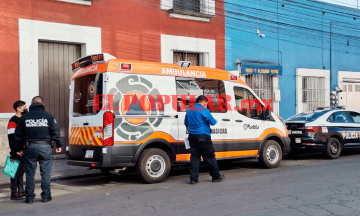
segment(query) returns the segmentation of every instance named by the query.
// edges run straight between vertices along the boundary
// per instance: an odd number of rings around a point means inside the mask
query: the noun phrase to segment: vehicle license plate
[[[301,143],[301,138],[296,138],[295,141],[297,143]]]
[[[86,158],[93,158],[93,156],[94,150],[86,150],[85,157]]]

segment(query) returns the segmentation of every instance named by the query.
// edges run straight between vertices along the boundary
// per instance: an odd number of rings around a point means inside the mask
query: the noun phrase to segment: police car
[[[311,111],[298,114],[285,120],[285,123],[289,132],[289,136],[291,140],[291,150],[290,155],[295,156],[300,153],[303,153],[311,151],[322,152],[330,159],[335,159],[339,157],[343,149],[353,149],[360,148],[360,113],[355,111],[345,110],[344,107],[336,106],[338,107],[321,107]]]

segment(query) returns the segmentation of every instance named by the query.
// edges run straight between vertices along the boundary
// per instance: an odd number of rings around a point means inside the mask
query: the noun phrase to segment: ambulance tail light
[[[76,69],[75,68],[75,63],[74,63],[70,66],[72,66],[72,70]]]
[[[103,145],[106,146],[113,146],[114,144],[114,127],[115,115],[111,112],[105,112],[103,118]]]

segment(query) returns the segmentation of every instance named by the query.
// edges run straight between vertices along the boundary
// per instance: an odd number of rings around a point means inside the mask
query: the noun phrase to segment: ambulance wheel
[[[170,171],[171,165],[170,159],[167,153],[160,149],[155,148],[151,148],[149,149],[145,149],[141,154],[138,160],[136,170],[139,177],[139,178],[148,183],[159,183],[164,181],[167,177]]]
[[[265,141],[264,145],[260,153],[259,161],[264,167],[269,168],[276,168],[282,159],[282,151],[281,147],[278,142],[277,142],[273,140],[269,140]]]
[[[330,138],[328,141],[325,152],[325,156],[330,159],[336,159],[340,156],[342,148],[341,144],[338,139],[334,138]]]

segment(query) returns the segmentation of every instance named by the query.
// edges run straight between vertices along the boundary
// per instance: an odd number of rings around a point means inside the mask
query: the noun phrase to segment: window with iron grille
[[[175,64],[180,61],[190,61],[192,66],[205,66],[204,63],[203,57],[203,53],[190,52],[184,51],[174,51],[173,54],[173,63]]]
[[[173,3],[175,9],[179,9],[193,12],[197,12],[199,13],[201,12],[200,8],[201,6],[200,4],[200,0],[174,0]]]
[[[261,100],[263,99],[267,100],[274,99],[273,84],[273,78],[272,76],[264,75],[257,75],[253,74],[255,75],[247,75],[245,79],[247,84],[249,85],[249,86]],[[272,107],[272,102],[271,105]]]
[[[308,77],[304,76],[306,77],[302,77],[302,94],[303,110],[304,112],[312,110],[318,107],[322,107],[326,106],[325,97],[326,90],[325,87],[325,78],[323,77]]]

